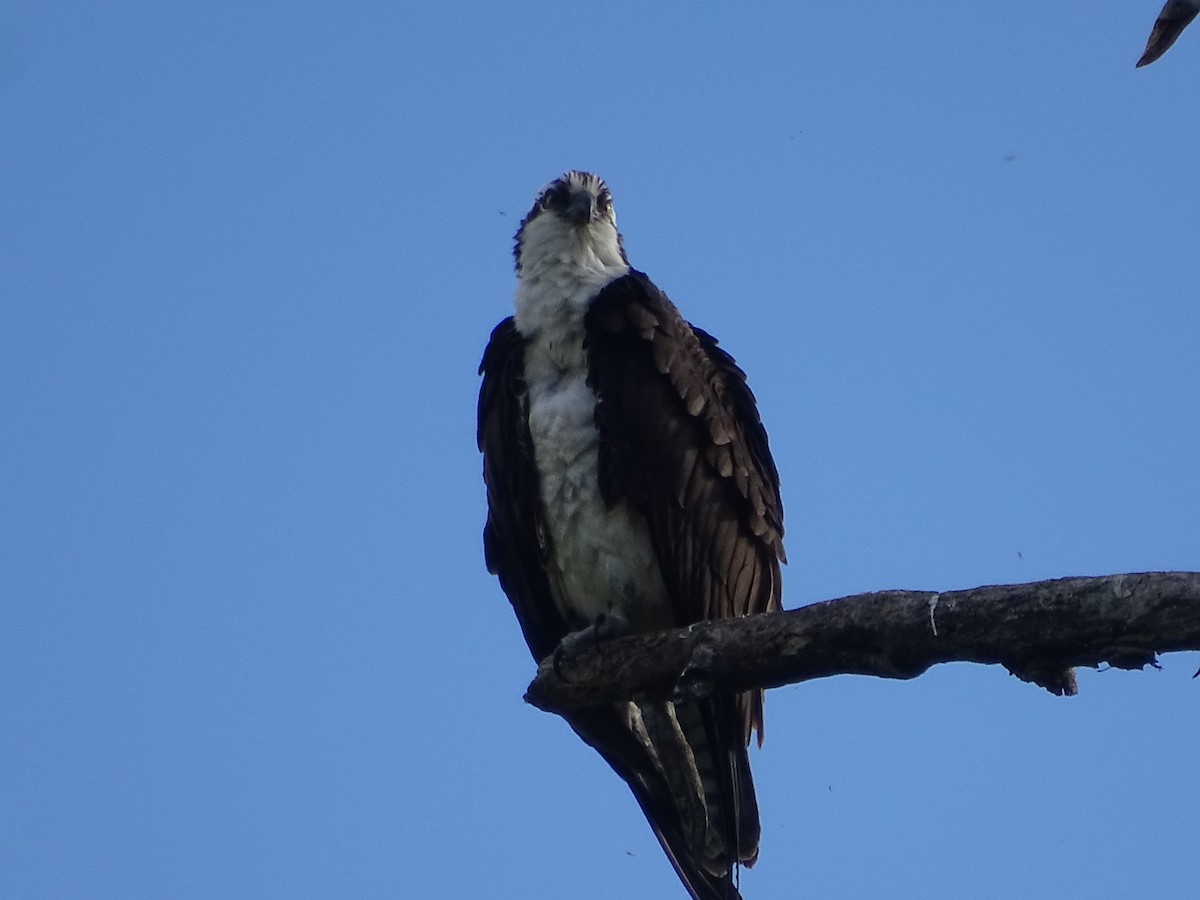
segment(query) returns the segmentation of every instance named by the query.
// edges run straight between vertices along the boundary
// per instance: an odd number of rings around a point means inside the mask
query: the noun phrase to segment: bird
[[[572,169],[541,190],[515,237],[516,309],[493,329],[482,360],[477,425],[488,507],[483,537],[485,562],[507,595],[534,660],[562,662],[568,675],[571,656],[619,635],[683,627],[699,621],[780,611],[784,517],[778,473],[746,374],[710,334],[686,321],[665,293],[629,263],[608,184],[596,174]],[[761,828],[747,751],[752,733],[763,736],[763,691],[756,690],[690,702],[651,701],[623,702],[573,711],[564,718],[626,782],[692,900],[737,900],[740,868],[757,860]]]
[[[1154,25],[1143,54],[1135,66],[1142,67],[1154,62],[1162,56],[1173,44],[1182,32],[1196,17],[1200,10],[1200,0],[1167,0]]]

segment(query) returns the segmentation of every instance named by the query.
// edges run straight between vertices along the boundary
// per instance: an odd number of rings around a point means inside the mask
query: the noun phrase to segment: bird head
[[[515,240],[514,255],[519,276],[543,263],[576,260],[583,264],[598,264],[602,266],[629,265],[625,255],[610,191],[603,179],[593,173],[572,170],[567,172],[544,188],[519,227]]]

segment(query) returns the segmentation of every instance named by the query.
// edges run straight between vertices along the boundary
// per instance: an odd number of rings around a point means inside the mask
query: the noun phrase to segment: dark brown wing
[[[535,661],[550,655],[567,631],[554,602],[543,562],[549,548],[538,498],[538,479],[528,430],[524,376],[524,340],[509,317],[494,329],[481,365],[483,378],[478,409],[478,445],[484,456],[484,473],[489,509],[484,534],[485,558],[489,571],[496,574],[515,611]],[[633,736],[616,707],[598,707],[574,713],[566,719],[578,735],[595,749],[628,785],[684,885],[695,900],[741,900],[729,876],[717,877],[702,869],[690,850],[668,785],[644,747]]]
[[[1167,0],[1154,25],[1143,54],[1135,66],[1143,67],[1159,59],[1173,44],[1182,32],[1196,17],[1200,10],[1200,3],[1195,0]]]
[[[638,271],[608,284],[593,303],[585,321],[591,383],[598,396],[601,486],[608,500],[627,499],[646,517],[679,624],[780,610],[783,519],[778,476],[754,399],[741,370],[707,333],[688,325],[668,298]],[[752,727],[761,734],[761,692],[751,692],[743,699],[743,747]]]
[[[488,515],[483,534],[485,560],[488,570],[497,576],[514,609],[526,641],[535,659],[540,662],[554,650],[568,630],[555,604],[545,572],[545,562],[549,553],[549,540],[538,498],[538,477],[527,419],[527,399],[523,373],[525,342],[510,316],[494,328],[479,370],[483,377],[478,406],[478,446],[483,455],[483,472],[488,501]]]

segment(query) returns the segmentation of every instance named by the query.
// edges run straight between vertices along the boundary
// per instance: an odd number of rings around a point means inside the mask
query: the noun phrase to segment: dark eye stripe
[[[569,196],[569,186],[562,182],[557,182],[545,191],[540,201],[540,205],[544,208],[548,208],[565,204]]]

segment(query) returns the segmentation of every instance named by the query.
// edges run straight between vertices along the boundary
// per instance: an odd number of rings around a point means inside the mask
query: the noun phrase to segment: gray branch
[[[1200,573],[1174,572],[1067,578],[1019,585],[991,586],[945,593],[894,590],[846,597],[780,613],[698,623],[688,628],[613,639],[560,662],[558,674],[550,660],[543,661],[524,699],[543,710],[559,713],[601,703],[633,699],[698,699],[710,693],[773,687],[846,673],[900,679],[915,678],[937,663],[960,661],[1002,665],[1019,677],[1061,695],[1075,693],[1074,667],[1105,664],[1127,670],[1157,665],[1157,653],[1200,649]]]

